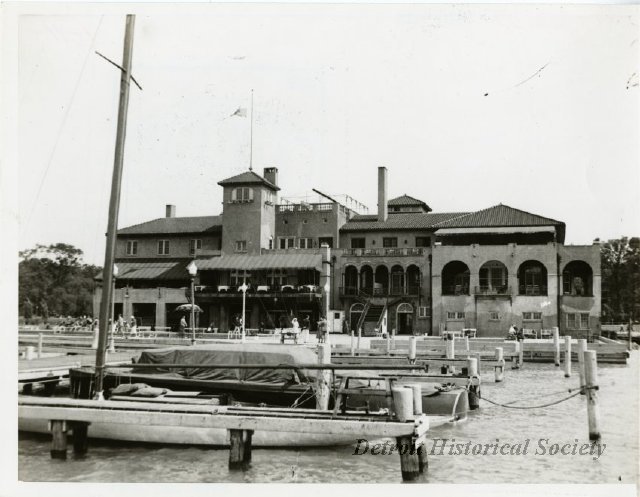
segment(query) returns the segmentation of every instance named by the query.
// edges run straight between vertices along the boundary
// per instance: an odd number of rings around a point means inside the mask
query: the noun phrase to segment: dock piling
[[[571,352],[572,354],[571,345],[571,336],[565,334],[565,351],[564,374],[565,378],[569,378],[571,375]]]
[[[577,353],[579,374],[580,386],[581,390],[585,385],[585,374],[584,353],[587,349],[587,339],[578,339],[577,346]],[[586,393],[582,389],[581,394],[583,395]]]
[[[444,356],[448,359],[454,359],[455,357],[455,344],[454,335],[451,333],[447,333],[445,336],[445,342],[446,350],[445,349],[446,356]]]
[[[360,326],[358,329],[357,346],[358,351],[359,351],[361,347],[361,343],[362,329]]]
[[[409,349],[408,358],[410,363],[413,364],[415,363],[417,354],[417,344],[416,337],[412,335],[409,339]]]
[[[522,343],[518,340],[516,340],[515,345],[515,353],[517,354],[512,355],[512,369],[519,369],[520,365],[519,364],[519,352],[522,345]]]
[[[413,481],[417,479],[421,472],[421,466],[424,462],[421,464],[420,457],[418,452],[422,451],[426,452],[423,446],[416,447],[416,439],[412,436],[405,436],[403,437],[397,437],[398,450],[400,454],[400,460],[402,477],[403,481]],[[424,456],[426,460],[426,454]]]
[[[468,374],[470,381],[468,397],[469,401],[469,407],[472,411],[479,408],[480,391],[478,369],[478,362],[477,358],[473,357],[467,357],[467,368]]]
[[[52,435],[52,443],[50,453],[52,459],[57,459],[66,460],[67,456],[67,425],[65,420],[51,420],[49,423],[49,430]]]
[[[318,372],[316,384],[316,410],[328,410],[330,394],[330,388],[331,372],[328,370],[323,370]],[[319,365],[331,364],[331,348],[325,344],[319,344],[317,349]]]
[[[519,346],[518,351],[518,365],[520,369],[523,368],[524,358],[524,338],[520,338],[522,339],[518,339]]]
[[[559,328],[557,327],[553,327],[553,333],[554,355],[554,360],[555,366],[560,366],[560,351],[559,332]]]
[[[495,382],[502,382],[504,379],[504,353],[502,347],[496,347],[495,352],[496,362],[497,360],[499,364],[495,366],[494,371],[495,369]]]
[[[73,449],[74,455],[78,456],[82,456],[86,454],[88,450],[88,429],[89,423],[83,422],[72,422],[71,427],[73,434]]]
[[[229,469],[239,469],[246,470],[251,462],[251,447],[253,430],[229,429],[230,442],[229,463]]]
[[[355,341],[354,332],[355,331],[351,330],[350,337],[351,338],[350,343],[350,355],[353,356],[355,355]]]
[[[39,332],[38,337],[37,356],[37,358],[41,358],[42,357],[43,341],[43,334]]]
[[[597,352],[588,350],[584,352],[585,377],[586,385],[587,407],[589,434],[589,439],[594,442],[599,441],[601,437],[600,428],[600,417],[598,400],[597,371]]]
[[[386,335],[386,352],[388,356],[391,354],[391,340],[390,333],[387,332]]]

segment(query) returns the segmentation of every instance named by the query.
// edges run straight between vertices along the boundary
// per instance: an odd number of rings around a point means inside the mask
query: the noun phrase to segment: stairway
[[[365,311],[362,318],[361,316],[359,325],[362,327],[362,332],[363,336],[375,336],[375,328],[377,327],[385,307],[384,305],[377,305],[368,303],[370,305],[365,306]]]

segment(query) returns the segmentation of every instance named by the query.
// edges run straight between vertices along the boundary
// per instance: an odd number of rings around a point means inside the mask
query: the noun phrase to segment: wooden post
[[[467,368],[468,374],[470,381],[468,398],[469,400],[469,406],[471,410],[479,409],[479,399],[480,395],[479,388],[479,379],[477,361],[476,357],[468,357],[467,360]]]
[[[633,347],[632,344],[632,338],[633,322],[632,318],[630,315],[628,326],[628,350],[631,351]]]
[[[559,328],[557,327],[553,327],[553,333],[554,355],[554,360],[555,366],[560,366],[560,353],[559,332]]]
[[[27,346],[25,350],[25,359],[29,361],[29,360],[33,360],[35,357],[35,348],[32,346]]]
[[[518,354],[518,362],[519,368],[523,368],[524,356],[524,338],[523,338],[519,340],[518,341],[519,345]]]
[[[597,361],[597,352],[588,350],[584,352],[585,377],[586,385],[587,407],[589,434],[590,441],[599,441],[601,437],[600,428],[600,417],[598,401]]]
[[[244,457],[245,442],[243,434],[244,430],[238,429],[229,429],[230,441],[229,464],[229,469],[244,469],[245,465]]]
[[[37,358],[41,358],[42,357],[43,341],[43,334],[39,332],[38,337],[37,356]]]
[[[243,430],[244,436],[244,448],[243,461],[246,468],[250,465],[252,456],[252,440],[253,430]]]
[[[518,340],[516,340],[515,345],[515,353],[518,355],[513,355],[512,358],[512,369],[519,369],[519,352],[521,344]]]
[[[454,359],[455,357],[455,342],[453,334],[449,333],[448,332],[445,336],[446,355],[446,359]]]
[[[362,328],[360,327],[359,326],[358,331],[357,343],[358,355],[361,347],[361,342]]]
[[[396,346],[395,341],[395,328],[392,328],[391,343],[392,350],[395,350]]]
[[[410,384],[404,384],[403,387],[412,389],[413,403],[413,411],[415,416],[419,416],[423,414],[422,405],[422,389],[421,384],[417,383],[412,383]]]
[[[386,334],[386,352],[388,356],[390,355],[391,351],[391,339],[390,334],[388,331]]]
[[[403,481],[414,481],[419,477],[421,464],[414,437],[410,435],[397,438],[398,451],[400,454],[400,460],[402,477]]]
[[[330,394],[330,388],[331,374],[329,370],[322,370],[318,372],[316,384],[316,410],[328,410]],[[324,343],[318,345],[317,354],[318,352],[318,363],[321,365],[331,363],[331,347]]]
[[[422,473],[426,472],[428,469],[428,458],[427,449],[424,439],[417,449],[418,450],[419,466],[419,472]]]
[[[393,387],[392,392],[394,417],[399,421],[404,422],[415,419],[414,411],[413,390],[412,388],[406,388],[402,386],[400,387]]]
[[[502,382],[504,379],[504,362],[503,347],[496,347],[495,352],[495,358],[500,364],[496,365],[494,369],[495,369],[495,382]]]
[[[350,335],[351,335],[350,346],[350,355],[353,356],[355,355],[355,343],[354,332],[352,329]]]
[[[67,428],[65,420],[51,420],[49,423],[49,429],[52,435],[52,443],[50,453],[52,458],[65,460],[67,457]]]
[[[409,361],[411,364],[415,363],[416,359],[417,351],[417,343],[416,338],[417,337],[413,336],[409,338],[409,350],[408,355]]]
[[[469,336],[465,336],[465,347],[467,352],[471,351],[470,350]]]
[[[578,364],[580,385],[581,390],[586,385],[585,376],[585,372],[584,353],[587,349],[587,339],[578,339],[577,348]],[[586,393],[583,389],[580,394],[584,395]]]
[[[571,377],[571,336],[565,334],[565,360],[564,367],[565,371],[564,374],[565,378]]]
[[[72,422],[71,426],[73,434],[73,449],[74,455],[79,456],[86,455],[88,448],[88,429],[89,423],[81,422]]]

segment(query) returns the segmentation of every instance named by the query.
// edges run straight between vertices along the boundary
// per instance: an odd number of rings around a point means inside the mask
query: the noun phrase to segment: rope
[[[518,406],[510,405],[519,401],[514,401],[509,403],[503,404],[499,403],[483,397],[479,397],[485,401],[496,406],[513,409],[532,409],[543,408],[553,406],[559,404],[579,395],[580,395],[583,390],[598,389],[597,385],[594,387],[586,387],[575,389],[569,389],[569,391],[578,390],[568,396],[558,400],[545,404],[538,405],[532,406]]]

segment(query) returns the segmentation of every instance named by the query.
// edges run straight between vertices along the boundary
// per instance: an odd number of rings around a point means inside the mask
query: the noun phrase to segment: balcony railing
[[[281,204],[277,205],[278,212],[304,212],[317,211],[321,212],[332,211],[335,204],[331,203],[303,203],[299,204]]]
[[[524,296],[547,296],[547,285],[519,285],[519,295]]]
[[[358,257],[375,256],[422,256],[426,253],[424,248],[352,248],[343,250],[343,256],[354,256]]]
[[[474,286],[474,295],[499,296],[509,296],[512,294],[511,287],[507,286],[498,286],[494,287],[484,286]]]
[[[397,287],[393,287],[388,288],[384,287],[375,287],[377,288],[365,287],[358,288],[351,286],[339,287],[339,292],[341,296],[355,296],[368,297],[372,296],[376,297],[399,296],[415,296],[420,295],[420,286]]]
[[[443,291],[442,294],[446,296],[452,296],[469,295],[469,289],[468,285],[449,285],[443,287]]]

